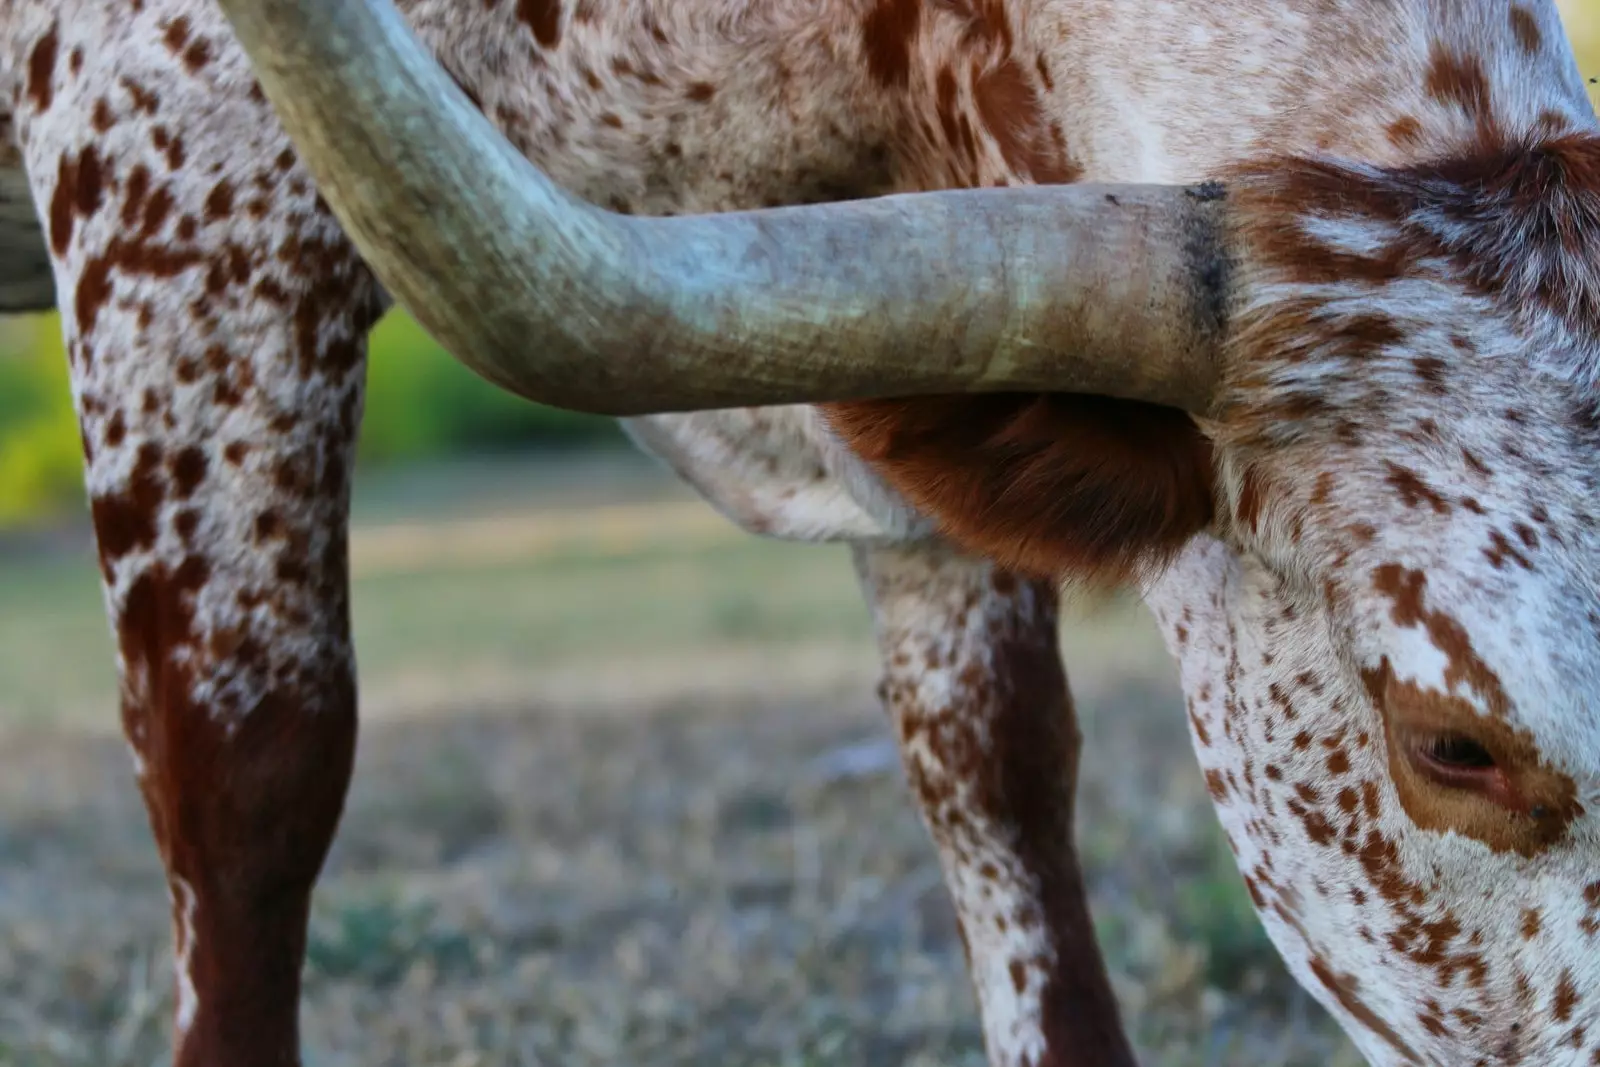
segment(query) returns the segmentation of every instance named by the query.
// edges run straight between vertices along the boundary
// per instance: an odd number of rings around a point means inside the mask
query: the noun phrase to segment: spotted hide
[[[1193,744],[1252,902],[1288,966],[1376,1065],[1600,1064],[1600,377],[1600,130],[1551,0],[400,0],[416,35],[499,134],[565,190],[618,216],[694,215],[976,187],[1185,182],[1226,221],[1190,248],[1220,347],[1215,405],[1193,413],[1124,397],[1021,390],[638,416],[628,430],[734,522],[761,535],[852,544],[883,652],[885,703],[959,917],[991,1061],[998,1067],[1104,1067],[1134,1063],[1091,929],[1071,825],[1080,740],[1056,641],[1056,594],[1062,583],[1136,589],[1158,619],[1181,674]],[[61,308],[108,614],[116,636],[123,722],[171,893],[176,969],[175,1062],[186,1067],[282,1067],[300,1062],[296,1018],[309,900],[343,805],[356,733],[346,526],[353,443],[363,407],[364,336],[390,300],[313,182],[216,0],[0,0],[0,310]]]

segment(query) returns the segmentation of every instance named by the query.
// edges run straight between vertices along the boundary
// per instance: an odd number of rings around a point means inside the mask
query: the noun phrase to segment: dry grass
[[[488,567],[447,548],[448,567],[377,537],[394,565],[369,554],[356,593],[366,719],[356,785],[314,917],[304,1024],[311,1067],[486,1064],[973,1065],[982,1063],[973,1005],[933,855],[907,799],[870,688],[874,668],[866,622],[843,551],[770,544],[708,528],[702,542],[687,517],[657,536],[564,539],[535,523],[539,554],[504,552]],[[106,643],[90,566],[32,558],[0,573],[0,840],[0,1066],[144,1067],[161,1061],[167,1012],[165,900],[125,755],[111,728]],[[1064,642],[1087,721],[1082,833],[1098,918],[1127,1016],[1149,1066],[1351,1067],[1360,1062],[1286,976],[1251,915],[1193,766],[1171,677],[1147,620],[1126,605],[1112,605],[1074,624]],[[363,514],[412,521],[420,514],[481,512],[455,483],[408,504],[404,484],[364,500]],[[517,501],[522,512],[596,501],[592,481]],[[640,477],[628,497],[683,498]],[[429,528],[415,543],[450,545],[450,531]]]

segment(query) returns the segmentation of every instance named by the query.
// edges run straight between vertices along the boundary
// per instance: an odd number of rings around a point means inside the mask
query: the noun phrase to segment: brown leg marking
[[[1083,878],[1073,841],[1073,808],[1080,739],[1057,645],[1057,594],[1048,584],[1022,581],[983,562],[934,549],[878,550],[857,551],[857,567],[872,604],[885,665],[884,700],[895,721],[907,776],[935,843],[956,908],[980,1007],[991,1061],[998,1067],[1112,1067],[1134,1064],[1091,924]]]
[[[346,516],[353,446],[362,404],[365,334],[378,310],[377,289],[294,158],[214,12],[182,27],[208,41],[202,65],[169,56],[146,19],[77,26],[86,74],[60,78],[49,109],[29,116],[23,144],[39,203],[46,204],[107,605],[117,640],[123,722],[172,895],[177,975],[175,1062],[186,1067],[291,1067],[299,1062],[297,1012],[310,895],[340,817],[356,736],[356,691],[348,612]],[[132,45],[99,42],[119,34],[151,34],[151,67],[142,73],[127,61]],[[121,63],[115,71],[86,71],[100,61]],[[119,88],[99,95],[82,88],[92,83]]]

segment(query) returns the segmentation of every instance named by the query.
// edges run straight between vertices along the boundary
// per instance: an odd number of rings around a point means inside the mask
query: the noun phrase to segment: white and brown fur
[[[1140,586],[1180,666],[1196,749],[1255,904],[1289,966],[1377,1064],[1590,1064],[1600,1052],[1600,543],[1593,507],[1600,440],[1600,132],[1550,0],[402,0],[400,7],[458,82],[513,143],[567,188],[617,212],[700,212],[972,185],[1223,179],[1237,223],[1237,288],[1223,409],[1202,425],[1175,411],[1084,397],[951,398],[636,419],[630,430],[734,521],[764,535],[851,542],[879,626],[887,705],[960,917],[992,1062],[1009,1067],[1132,1063],[1086,913],[1071,833],[1078,736],[1055,638],[1058,581],[1123,581]],[[362,408],[364,336],[387,300],[317,196],[210,0],[0,0],[0,64],[9,105],[0,189],[0,294],[6,311],[61,306],[110,620],[117,638],[124,724],[172,891],[177,967],[176,1062],[191,1066],[293,1065],[307,903],[342,807],[357,726],[345,535],[352,447]],[[1493,768],[1454,766],[1425,744],[1464,731],[1493,752]]]

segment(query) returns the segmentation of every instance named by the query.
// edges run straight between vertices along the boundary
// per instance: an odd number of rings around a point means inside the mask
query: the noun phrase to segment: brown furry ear
[[[1210,446],[1188,415],[1178,410],[1122,400],[1063,394],[993,394],[827,404],[821,407],[840,437],[913,505],[935,520],[951,541],[1028,575],[1097,584],[1125,582],[1142,565],[1164,562],[1212,519],[1213,481]]]

